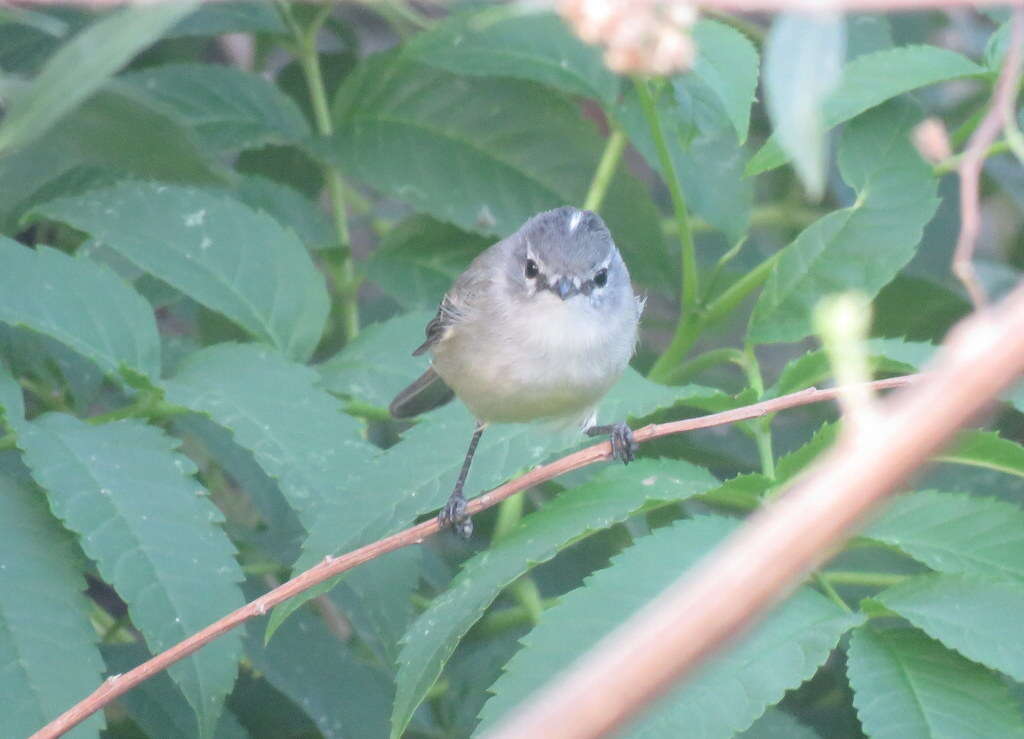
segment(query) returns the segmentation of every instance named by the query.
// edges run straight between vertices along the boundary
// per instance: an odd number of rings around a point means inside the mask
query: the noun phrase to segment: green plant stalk
[[[475,634],[486,637],[500,634],[512,628],[535,624],[533,615],[520,605],[491,612],[482,618],[474,630]],[[542,609],[548,609],[558,602],[557,598],[542,599],[540,604]]]
[[[697,308],[699,289],[699,275],[695,253],[695,247],[685,199],[680,182],[671,157],[657,111],[654,97],[646,81],[635,77],[634,84],[655,145],[662,174],[670,193],[681,247],[681,285],[680,298],[681,310],[674,337],[665,351],[656,361],[649,374],[652,380],[663,382],[670,372],[683,358],[700,331],[694,320]]]
[[[342,251],[342,257],[333,275],[341,303],[342,330],[347,343],[355,338],[359,332],[358,280],[351,253],[344,182],[340,172],[333,164],[325,163],[323,168],[331,207],[333,225]],[[334,132],[316,41],[317,35],[333,6],[326,2],[305,32],[297,26],[286,4],[282,6],[282,12],[292,31],[296,45],[297,57],[306,80],[318,135],[329,138]]]
[[[726,363],[737,363],[737,355],[742,356],[742,352],[738,349],[731,347],[725,347],[708,351],[674,368],[668,379],[668,383],[680,383],[710,367]]]
[[[776,476],[771,429],[773,414],[748,422],[748,427],[753,436],[758,451],[762,472],[767,478],[774,480]],[[764,395],[764,384],[758,361],[752,346],[748,345],[742,354],[739,363],[745,374],[751,387],[755,390],[758,400],[762,399]]]
[[[933,174],[940,176],[956,171],[963,158],[963,151],[939,162],[933,166]],[[994,143],[988,147],[984,154],[984,159],[997,154],[1004,153],[1011,150],[1011,146],[1009,142],[1002,140]]]
[[[596,169],[583,205],[584,210],[596,211],[600,209],[616,170],[626,143],[626,136],[619,128],[613,127],[608,138],[601,158]]]
[[[705,325],[711,325],[728,315],[755,290],[764,284],[780,255],[781,251],[766,259],[731,285],[716,298],[709,303],[704,310],[703,320]]]
[[[159,391],[147,391],[140,394],[136,400],[128,405],[84,419],[90,425],[98,425],[130,418],[145,418],[152,421],[159,420],[188,412],[187,410],[164,401]]]
[[[827,579],[823,577],[821,573],[815,573],[813,577],[826,596],[835,603],[843,610],[849,613],[853,611],[847,603],[846,603]]]
[[[529,574],[525,574],[509,586],[507,590],[530,616],[534,623],[538,622],[543,610],[541,594],[538,587]],[[498,542],[507,537],[518,525],[522,519],[525,500],[525,495],[515,495],[505,500],[499,505],[498,514],[492,538],[492,542]]]

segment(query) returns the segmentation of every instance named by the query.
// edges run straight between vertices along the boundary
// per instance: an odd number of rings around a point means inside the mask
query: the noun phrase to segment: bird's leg
[[[451,526],[454,532],[462,538],[467,539],[473,534],[473,524],[471,518],[466,514],[467,501],[463,493],[463,488],[478,444],[486,425],[478,421],[460,472],[451,495],[439,515],[439,522],[442,527]]]
[[[584,430],[589,437],[608,435],[611,444],[613,458],[622,461],[625,465],[634,460],[639,447],[629,426],[624,421],[615,424],[605,425],[594,425]]]

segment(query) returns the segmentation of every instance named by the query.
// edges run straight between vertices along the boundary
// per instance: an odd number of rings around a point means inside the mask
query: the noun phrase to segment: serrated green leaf
[[[802,683],[823,663],[843,633],[862,620],[861,616],[845,612],[813,590],[801,588],[751,633],[729,650],[717,656],[686,684],[674,688],[623,733],[630,737],[659,737],[676,735],[684,725],[688,738],[730,737],[750,726],[768,706],[777,702],[787,690]],[[713,517],[686,520],[658,530],[613,559],[611,566],[589,577],[584,586],[562,597],[559,603],[545,612],[540,623],[523,640],[524,646],[508,663],[505,674],[493,685],[494,696],[480,714],[485,729],[659,593],[738,525],[735,520]]]
[[[585,44],[566,28],[565,23],[554,13],[524,13],[517,8],[502,7],[452,16],[424,33],[418,34],[406,47],[405,56],[455,74],[521,78],[541,83],[569,93],[593,98],[607,104],[613,101],[619,86],[618,78],[606,68],[598,48]]]
[[[918,88],[941,82],[984,74],[984,69],[958,53],[937,47],[919,45],[884,50],[862,55],[845,66],[837,88],[824,103],[823,120],[826,128],[834,127],[892,98]],[[773,169],[786,163],[787,157],[773,138],[751,158],[746,171],[748,177]]]
[[[907,132],[916,113],[912,109],[894,104],[871,111],[847,126],[840,146],[839,167],[845,181],[858,192],[857,201],[850,207],[830,213],[809,226],[781,253],[751,316],[747,339],[754,343],[798,341],[811,333],[811,312],[822,296],[851,288],[873,297],[913,257],[924,227],[937,209],[935,177],[908,140]]]
[[[279,224],[294,231],[307,248],[315,250],[327,249],[336,246],[337,238],[324,210],[297,190],[291,187],[257,175],[239,177],[235,193],[237,198],[254,210],[266,212],[277,220]]]
[[[9,152],[23,147],[43,134],[65,115],[86,99],[133,57],[159,38],[161,34],[198,6],[197,0],[183,0],[179,2],[152,6],[128,7],[110,14],[85,28],[50,57],[30,86],[19,93],[11,103],[0,127],[0,152]]]
[[[424,215],[417,215],[400,222],[386,234],[367,262],[366,268],[368,278],[405,308],[411,310],[420,309],[435,310],[442,297],[462,272],[477,255],[492,243],[491,239],[467,232]]]
[[[28,736],[83,698],[100,684],[103,668],[96,642],[97,636],[89,621],[81,557],[70,536],[52,516],[41,493],[0,474],[0,692],[3,696],[3,734],[12,737]],[[65,736],[76,738],[97,737],[103,725],[102,714],[95,714]]]
[[[383,673],[360,662],[352,650],[327,628],[325,621],[307,606],[280,628],[274,640],[264,646],[260,624],[250,619],[246,626],[245,651],[253,666],[276,688],[302,708],[325,737],[381,737],[385,735],[392,688]],[[249,590],[254,598],[257,594],[256,590]]]
[[[793,161],[796,171],[811,199],[820,200],[824,193],[826,169],[826,151],[824,103],[839,83],[845,51],[845,17],[835,9],[828,11],[788,11],[775,16],[765,45],[764,86],[766,107],[772,122],[775,142]]]
[[[356,338],[335,355],[317,367],[324,388],[334,393],[383,408],[387,407],[396,394],[420,376],[425,369],[423,359],[412,356],[412,351],[424,340],[424,326],[434,317],[436,310],[412,312],[364,328]]]
[[[564,492],[524,519],[504,537],[465,563],[448,590],[438,596],[410,627],[403,640],[396,679],[397,690],[392,718],[391,736],[395,739],[403,734],[413,713],[443,669],[458,643],[504,588],[538,564],[549,560],[569,544],[627,518],[650,501],[681,500],[704,492],[716,486],[717,482],[707,471],[684,462],[641,460],[631,466],[605,469],[591,482]]]
[[[221,313],[258,338],[271,344],[292,358],[305,359],[313,352],[323,331],[329,307],[323,279],[294,233],[281,227],[271,216],[257,212],[221,193],[150,183],[128,183],[85,193],[78,197],[61,199],[40,205],[33,213],[68,223],[92,235],[139,267],[211,309]],[[158,234],[163,248],[154,248],[154,234]]]
[[[953,446],[935,457],[940,461],[983,467],[1010,474],[1024,477],[1024,447],[1013,441],[1000,437],[997,432],[970,431],[961,433]]]
[[[317,511],[326,499],[335,499],[353,515],[370,517],[383,510],[382,490],[353,485],[353,475],[377,450],[363,440],[361,426],[356,420],[342,412],[339,401],[316,386],[315,370],[292,362],[262,345],[222,344],[190,354],[175,376],[165,383],[167,401],[206,415],[233,434],[236,443],[252,452],[256,461],[269,476],[275,479],[305,528],[318,521]],[[344,537],[345,529],[336,531],[337,537]]]
[[[273,84],[261,76],[233,67],[211,64],[177,63],[152,67],[122,75],[121,79],[127,84],[173,110],[195,130],[205,148],[214,153],[234,152],[250,148],[258,148],[268,144],[294,144],[308,138],[311,133],[308,123],[294,101]]]
[[[228,33],[251,33],[286,34],[288,30],[283,21],[280,14],[271,3],[261,0],[245,0],[237,1],[227,0],[223,2],[211,3],[203,3],[196,11],[184,18],[165,34],[165,38],[173,38],[195,36],[217,36]]]
[[[734,128],[739,145],[745,143],[748,131],[751,106],[755,98],[759,71],[759,60],[756,48],[746,36],[730,26],[712,20],[702,19],[693,26],[692,35],[697,51],[693,66],[692,74],[703,81],[718,97]]]
[[[605,144],[572,101],[534,82],[508,78],[462,77],[412,61],[397,53],[384,53],[364,60],[342,86],[331,110],[338,130],[324,154],[337,159],[347,174],[400,199],[422,212],[480,234],[505,236],[517,230],[532,214],[562,205],[582,203]],[[623,170],[611,183],[602,212],[635,280],[645,284],[669,286],[675,264],[663,248],[659,217],[648,192]]]
[[[923,491],[897,497],[877,521],[868,527],[863,536],[891,545],[933,569],[945,573],[978,575],[984,577],[997,576],[1024,582],[1024,511],[1012,504],[993,499],[933,491]]]
[[[998,677],[979,665],[972,663],[915,630],[899,629],[880,632],[865,627],[854,630],[848,653],[847,671],[854,694],[853,701],[866,734],[874,739],[949,739],[967,737],[995,737],[1018,738],[1024,735],[1024,725],[1006,686]]]
[[[826,423],[821,426],[807,443],[779,459],[776,466],[776,484],[780,485],[792,479],[832,445],[839,431],[839,425],[835,423]]]
[[[131,419],[94,427],[68,415],[50,413],[20,427],[18,441],[34,478],[47,492],[52,509],[66,527],[77,534],[83,550],[95,562],[102,577],[113,586],[128,605],[129,613],[153,652],[161,652],[244,604],[237,583],[243,578],[230,542],[216,524],[223,518],[192,476],[196,469],[188,459],[174,452],[176,442],[155,428]],[[239,637],[229,633],[168,669],[198,717],[201,737],[211,737],[225,698],[234,683],[240,651]]]
[[[1024,680],[1024,646],[1020,639],[1020,616],[1024,611],[1024,583],[992,580],[973,576],[937,574],[915,577],[874,597],[884,605],[902,616],[933,638],[970,659],[1002,672],[1019,681]]]
[[[160,344],[152,309],[148,303],[109,269],[87,259],[70,257],[58,251],[42,246],[34,250],[0,236],[0,260],[5,266],[0,272],[0,321],[10,325],[24,327],[52,338],[91,360],[107,374],[117,378],[124,369],[153,380],[160,375]]]

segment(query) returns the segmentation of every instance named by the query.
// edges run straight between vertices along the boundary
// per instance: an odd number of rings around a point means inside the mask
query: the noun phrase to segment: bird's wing
[[[425,327],[426,340],[412,352],[414,356],[421,355],[445,338],[459,320],[460,312],[455,302],[446,294],[442,300],[435,316]]]

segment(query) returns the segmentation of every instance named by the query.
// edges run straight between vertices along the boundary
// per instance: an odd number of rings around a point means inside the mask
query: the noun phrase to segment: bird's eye
[[[526,278],[531,279],[535,278],[539,273],[539,268],[536,262],[531,259],[527,259],[525,267],[525,274]]]
[[[593,280],[594,284],[598,287],[604,287],[607,283],[608,277],[608,273],[607,269],[603,268],[595,274]]]

